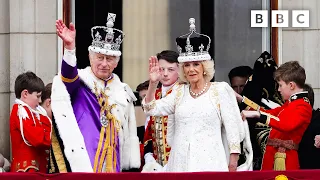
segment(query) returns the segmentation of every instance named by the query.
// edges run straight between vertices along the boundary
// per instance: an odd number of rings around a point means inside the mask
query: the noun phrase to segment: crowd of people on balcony
[[[109,13],[106,26],[96,26],[91,29],[92,43],[88,48],[90,66],[84,69],[77,69],[76,46],[76,30],[72,23],[67,27],[61,19],[56,21],[57,34],[64,44],[64,52],[60,71],[47,86],[35,73],[29,71],[21,74],[15,80],[14,90],[16,98],[10,116],[10,131],[12,150],[12,160],[9,161],[0,155],[0,171],[53,173],[76,172],[179,172],[199,172],[203,171],[226,172],[231,171],[315,169],[320,168],[317,158],[320,146],[319,110],[313,110],[314,94],[312,87],[306,83],[306,74],[304,68],[296,61],[290,61],[278,66],[270,53],[265,51],[254,62],[254,67],[244,66],[236,67],[229,72],[230,85],[226,82],[214,82],[214,61],[209,52],[211,41],[209,36],[196,32],[195,19],[189,18],[190,29],[188,33],[176,38],[177,51],[163,50],[149,59],[149,77],[135,89],[139,94],[138,99],[130,87],[112,71],[117,67],[122,53],[120,49],[124,36],[122,31],[114,28],[115,14]],[[137,100],[141,102],[146,117],[145,126],[137,127],[134,104]]]

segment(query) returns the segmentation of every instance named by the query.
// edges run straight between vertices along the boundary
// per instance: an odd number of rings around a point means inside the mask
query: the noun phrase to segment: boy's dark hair
[[[158,60],[162,59],[165,60],[170,63],[178,63],[178,59],[179,55],[177,52],[170,50],[165,50],[157,54],[157,58]]]
[[[312,107],[314,106],[314,92],[312,87],[310,86],[312,85],[306,84],[305,83],[303,90],[308,92],[308,98]]]
[[[288,84],[290,82],[295,82],[300,88],[304,88],[305,84],[306,77],[305,70],[303,67],[299,65],[298,61],[290,61],[283,64],[276,70],[274,75],[275,79],[275,80],[279,82],[281,80]]]
[[[149,80],[144,81],[146,82],[141,83],[137,86],[136,91],[139,92],[143,90],[148,90],[149,84]],[[159,83],[157,87],[158,88],[159,88],[163,85],[159,82]]]
[[[52,83],[50,83],[46,85],[44,89],[44,91],[42,91],[42,95],[41,96],[42,103],[44,103],[45,100],[51,98],[51,95]]]
[[[146,82],[141,83],[137,86],[136,91],[139,92],[143,90],[147,90],[149,86],[149,80],[144,81]]]
[[[249,78],[253,73],[253,69],[251,67],[247,66],[240,66],[233,68],[229,73],[228,75],[230,83],[232,79],[234,77],[242,77]]]
[[[30,94],[34,92],[42,92],[44,89],[44,84],[42,80],[32,72],[30,71],[21,74],[16,78],[14,87],[15,91],[15,95],[17,99],[21,98],[21,93],[23,90],[27,90]]]

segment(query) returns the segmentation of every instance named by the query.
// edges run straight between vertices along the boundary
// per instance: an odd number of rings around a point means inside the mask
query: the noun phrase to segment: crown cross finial
[[[190,18],[189,21],[190,27],[190,31],[196,31],[195,23],[195,19],[194,18]]]
[[[105,39],[106,42],[110,43],[112,42],[114,38],[114,34],[113,29],[112,27],[114,26],[115,18],[116,18],[116,14],[110,13],[108,13],[107,22],[107,28],[106,32],[107,32]]]
[[[200,53],[203,53],[204,45],[202,43],[199,47]]]
[[[107,22],[107,26],[108,28],[112,28],[114,25],[115,20],[116,18],[116,14],[112,13],[108,13]]]

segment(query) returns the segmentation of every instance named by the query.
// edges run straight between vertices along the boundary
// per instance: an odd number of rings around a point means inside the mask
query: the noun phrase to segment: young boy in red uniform
[[[279,84],[278,90],[281,94],[286,103],[283,106],[269,110],[265,110],[245,97],[242,98],[237,95],[237,98],[249,106],[251,110],[257,110],[255,111],[242,111],[242,118],[259,118],[259,122],[264,123],[272,128],[267,142],[266,149],[263,159],[262,170],[295,170],[300,169],[298,155],[297,151],[302,137],[310,122],[312,115],[312,109],[308,97],[308,92],[303,89],[305,85],[306,76],[304,68],[300,66],[296,60],[282,64],[276,71],[274,75]]]
[[[41,94],[44,89],[44,82],[32,72],[27,72],[19,75],[16,79],[14,88],[15,90],[16,99],[11,112],[10,119],[10,131],[12,147],[12,155],[13,159],[11,167],[11,172],[39,172],[46,173],[48,164],[50,144],[51,144],[51,127],[52,129],[51,121],[48,117],[45,110],[38,105],[41,101]]]
[[[169,134],[170,137],[172,137],[172,132],[167,131],[168,122],[173,122],[175,116],[172,115],[168,116],[160,116],[162,117],[151,116],[146,127],[144,138],[144,159],[145,161],[144,172],[153,171],[165,171],[166,166],[170,153],[171,148],[169,144],[171,142],[167,142],[167,135]],[[178,74],[179,70],[178,59],[179,55],[176,51],[166,50],[157,54],[157,59],[159,60],[159,64],[162,75],[160,82],[162,83],[161,87],[157,89],[155,95],[155,99],[160,99],[164,97],[171,93],[174,86],[178,81]]]

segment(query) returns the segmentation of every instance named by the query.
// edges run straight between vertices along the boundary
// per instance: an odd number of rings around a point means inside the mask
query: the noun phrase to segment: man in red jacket
[[[10,131],[12,147],[12,155],[13,159],[11,168],[11,172],[39,172],[46,173],[48,168],[49,152],[51,141],[51,132],[52,126],[51,121],[48,117],[45,110],[38,104],[41,102],[41,94],[44,89],[44,82],[32,72],[26,72],[18,76],[15,82],[15,92],[16,98],[15,103],[13,106],[10,118]]]
[[[272,128],[268,139],[265,153],[263,159],[262,170],[295,170],[300,169],[297,149],[298,151],[299,144],[305,131],[310,123],[312,113],[312,109],[308,97],[308,92],[303,89],[305,85],[306,76],[304,68],[300,66],[296,60],[282,64],[275,72],[275,78],[279,85],[278,92],[279,90],[286,103],[280,107],[269,110],[265,110],[245,97],[243,98],[238,96],[238,100],[240,100],[256,111],[242,111],[243,118],[258,118],[259,122],[266,124]]]

